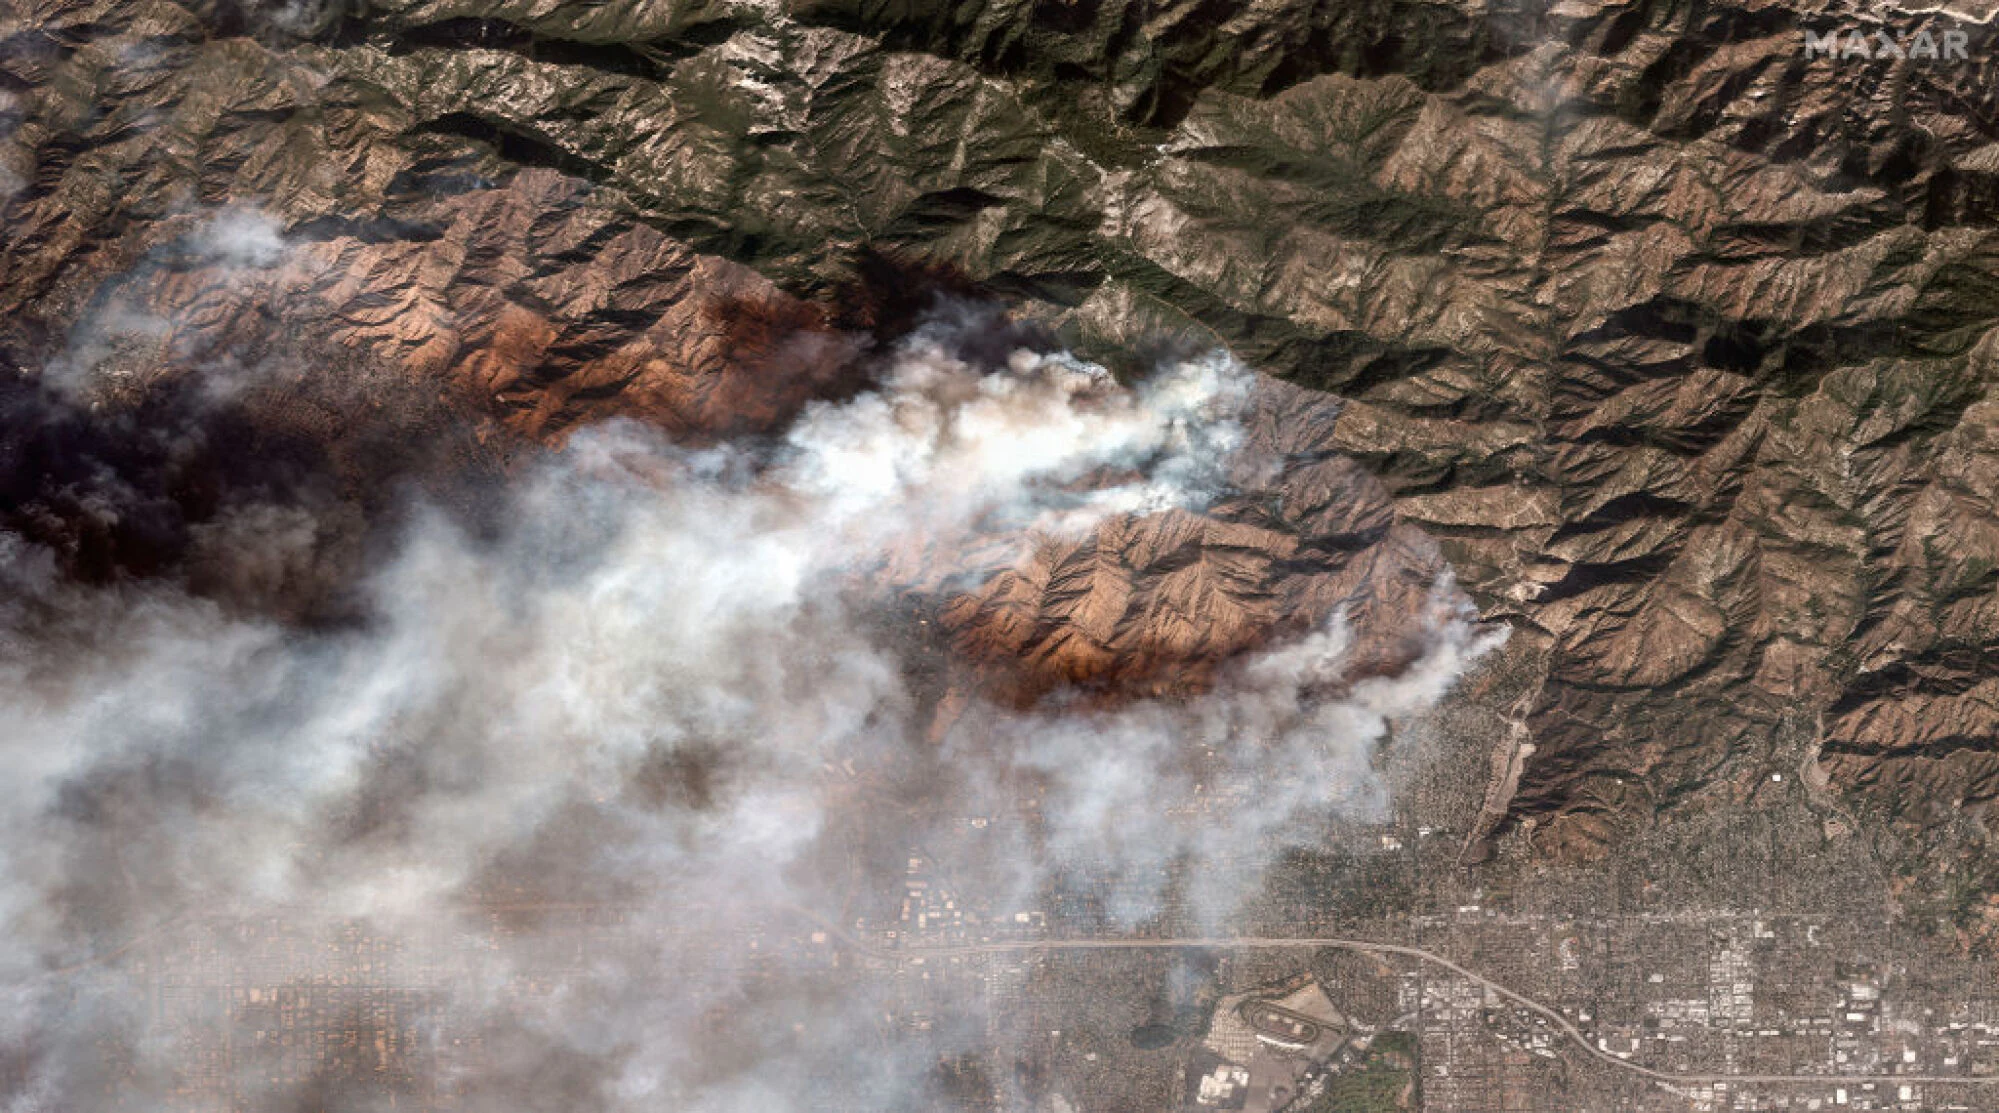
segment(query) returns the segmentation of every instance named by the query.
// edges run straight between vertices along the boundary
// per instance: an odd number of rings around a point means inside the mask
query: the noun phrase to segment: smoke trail
[[[1157,914],[1174,866],[1186,866],[1194,888],[1187,898],[1196,926],[1208,932],[1254,890],[1277,845],[1312,845],[1318,824],[1333,812],[1376,822],[1387,818],[1387,788],[1370,765],[1374,749],[1393,723],[1431,708],[1471,661],[1499,644],[1501,634],[1478,629],[1447,575],[1436,582],[1422,613],[1412,617],[1424,649],[1400,674],[1342,684],[1353,664],[1352,628],[1342,613],[1304,638],[1252,655],[1227,672],[1215,690],[1189,701],[1148,701],[1102,713],[972,716],[958,725],[958,758],[970,764],[999,760],[1042,781],[1049,838],[1043,871],[1081,874],[1082,887],[1111,885],[1113,918],[1129,926]]]
[[[1229,493],[1263,384],[1223,355],[1179,362],[1128,388],[1073,356],[1015,350],[996,367],[977,355],[976,321],[943,317],[890,356],[873,391],[808,409],[777,445],[682,448],[632,423],[588,429],[514,476],[496,529],[423,508],[397,519],[398,541],[354,580],[356,621],[311,627],[191,592],[188,576],[77,578],[43,537],[0,533],[0,695],[9,725],[0,746],[12,776],[0,785],[0,976],[15,1007],[0,1039],[18,1075],[11,1106],[106,1105],[137,1092],[149,1109],[179,1108],[187,1069],[175,1040],[134,1007],[138,977],[119,949],[186,918],[292,933],[310,947],[334,947],[353,923],[394,942],[376,975],[411,992],[434,1044],[410,1055],[422,1077],[357,1087],[335,1070],[273,1089],[253,1070],[236,1083],[257,1108],[364,1108],[403,1088],[446,1087],[471,1109],[931,1109],[938,1049],[978,1049],[984,1031],[962,1016],[878,1066],[883,990],[824,960],[755,952],[755,940],[800,932],[790,909],[836,906],[858,836],[896,853],[953,816],[1012,817],[992,859],[965,867],[1003,900],[1027,906],[1052,886],[1116,885],[1115,916],[1136,923],[1159,909],[1158,878],[1178,863],[1227,862],[1232,879],[1195,893],[1201,915],[1225,916],[1278,845],[1331,812],[1380,808],[1370,749],[1392,721],[1432,705],[1468,661],[1489,646],[1441,582],[1412,628],[1423,649],[1397,675],[1352,680],[1352,629],[1341,620],[1224,665],[1206,695],[1105,705],[1023,707],[915,682],[936,646],[906,624],[1055,539],[1086,537],[1120,519],[1197,509]],[[221,549],[309,550],[329,506],[273,487],[233,504]],[[616,908],[636,926],[577,958],[534,918],[550,907]],[[267,266],[283,243],[256,224],[210,229],[210,254]],[[202,1015],[254,1049],[260,1003],[237,1003]],[[499,906],[527,910],[503,937],[484,932]],[[898,880],[868,865],[860,884],[876,896]]]

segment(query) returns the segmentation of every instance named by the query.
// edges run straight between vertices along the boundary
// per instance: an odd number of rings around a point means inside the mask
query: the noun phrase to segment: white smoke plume
[[[1398,675],[1366,677],[1334,693],[1351,664],[1352,630],[1343,614],[1298,641],[1244,659],[1216,690],[1190,701],[1150,701],[1100,714],[1044,714],[982,718],[963,733],[958,757],[971,764],[997,756],[1048,780],[1049,869],[1079,868],[1089,881],[1114,883],[1113,915],[1129,926],[1157,914],[1171,865],[1192,863],[1191,911],[1199,928],[1211,930],[1250,893],[1278,845],[1311,845],[1316,824],[1332,811],[1363,820],[1387,819],[1387,788],[1370,765],[1375,746],[1395,723],[1432,708],[1471,661],[1497,645],[1501,635],[1476,627],[1448,575],[1438,582],[1418,623],[1426,651]]]
[[[267,213],[251,207],[232,207],[221,210],[206,220],[187,240],[187,246],[201,259],[231,267],[262,268],[274,266],[284,259],[289,248],[281,222]]]
[[[799,907],[832,922],[837,835],[960,814],[1009,814],[1037,827],[984,873],[1023,903],[1048,887],[1164,877],[1178,864],[1218,863],[1190,900],[1210,922],[1226,917],[1278,846],[1334,813],[1367,814],[1383,807],[1369,755],[1391,723],[1430,707],[1471,659],[1491,646],[1443,583],[1419,624],[1424,652],[1400,675],[1347,680],[1349,630],[1340,622],[1233,663],[1209,695],[1087,710],[976,708],[928,739],[905,642],[886,618],[908,585],[969,574],[1048,534],[1075,534],[1110,515],[1199,506],[1221,492],[1254,376],[1223,355],[1168,366],[1134,388],[1071,356],[1020,352],[994,372],[959,359],[944,325],[909,340],[870,393],[808,410],[778,447],[683,449],[634,424],[585,430],[518,479],[500,530],[478,534],[443,514],[421,514],[363,587],[363,620],[311,631],[231,610],[164,583],[69,584],[39,548],[0,533],[0,758],[0,976],[9,1003],[0,1046],[15,1064],[9,1109],[78,1108],[137,1087],[149,1109],[176,1109],[177,1039],[134,1008],[128,946],[182,924],[281,924],[321,947],[351,923],[398,942],[390,973],[440,1003],[422,1085],[457,1087],[467,1108],[513,1109],[930,1109],[922,1084],[935,1049],[892,1049],[887,1067],[854,1067],[879,1049],[880,997],[850,972],[791,968],[774,986],[746,946],[811,930]],[[449,943],[508,901],[531,909],[598,902],[641,926],[551,974],[536,972],[561,942],[525,927],[474,962]],[[206,250],[244,265],[267,265],[283,241],[253,220],[210,225]],[[375,1108],[385,1097],[328,1083],[294,1093],[255,1091],[253,1108]],[[1116,884],[1115,917],[1133,924],[1158,911],[1159,883]],[[714,1020],[722,1007],[756,1012],[754,1038]],[[479,1052],[451,1053],[451,1032],[480,1032]],[[214,1025],[252,1027],[219,1005]]]
[[[146,308],[146,287],[170,266],[201,265],[228,285],[239,273],[276,267],[294,257],[280,221],[255,207],[233,206],[201,215],[187,233],[165,244],[130,274],[107,285],[96,302],[71,330],[67,346],[60,356],[41,369],[40,378],[55,394],[80,399],[120,384],[118,358],[133,349],[150,350],[173,345],[178,333],[175,322]],[[204,353],[205,387],[220,397],[242,388],[246,372],[224,353]]]

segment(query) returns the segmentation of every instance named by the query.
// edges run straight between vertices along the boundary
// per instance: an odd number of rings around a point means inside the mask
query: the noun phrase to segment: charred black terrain
[[[1008,301],[1083,352],[1118,364],[1149,344],[1222,342],[1256,368],[1345,399],[1322,449],[1363,462],[1392,493],[1394,521],[1432,535],[1487,615],[1508,620],[1548,663],[1525,714],[1532,750],[1492,807],[1491,840],[1525,829],[1542,853],[1600,855],[1656,811],[1754,799],[1773,753],[1803,737],[1806,769],[1859,813],[1927,832],[1923,854],[1982,886],[1983,813],[1999,792],[1999,348],[1999,88],[1985,11],[1738,3],[1520,4],[1051,0],[999,3],[790,2],[551,5],[394,0],[313,7],[100,0],[26,0],[0,13],[0,345],[28,367],[141,318],[170,321],[173,337],[287,335],[471,402],[496,437],[548,441],[604,415],[637,415],[682,435],[776,429],[807,399],[851,390],[857,358],[914,317],[889,271]],[[59,541],[89,576],[178,552],[178,511]],[[1964,31],[1968,60],[1807,57],[1805,35],[1859,26],[1897,36]],[[176,247],[223,205],[252,206],[275,221],[289,248],[283,263]],[[41,490],[0,509],[32,530]],[[171,261],[139,288],[122,278],[164,252]],[[148,357],[154,366],[206,348],[182,342]],[[119,450],[156,472],[143,437]]]

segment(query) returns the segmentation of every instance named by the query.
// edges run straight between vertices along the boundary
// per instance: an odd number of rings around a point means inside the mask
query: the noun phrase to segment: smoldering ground
[[[1031,908],[1052,888],[1115,890],[1106,915],[1128,926],[1158,912],[1167,876],[1232,878],[1195,886],[1189,915],[1224,919],[1274,849],[1327,814],[1382,806],[1368,753],[1392,719],[1420,712],[1488,644],[1444,583],[1408,625],[1413,657],[1394,675],[1353,679],[1348,630],[1338,621],[1223,664],[1207,695],[1064,707],[1059,697],[1028,707],[962,694],[948,718],[916,676],[929,649],[897,621],[1051,538],[1085,535],[1113,518],[1199,508],[1231,486],[1256,379],[1223,355],[1178,360],[1129,388],[1062,352],[992,351],[991,316],[944,314],[884,356],[873,390],[808,408],[776,444],[685,448],[631,423],[593,428],[508,473],[499,513],[469,521],[416,491],[381,504],[351,500],[345,472],[320,460],[256,480],[268,441],[214,436],[214,399],[163,410],[67,408],[40,383],[16,383],[8,421],[29,449],[13,457],[0,553],[10,601],[0,615],[0,686],[9,777],[0,787],[0,971],[11,1005],[0,1028],[10,1108],[191,1108],[358,1109],[432,1103],[491,1110],[939,1109],[966,1097],[1026,1107],[1039,1096],[981,1053],[990,1032],[978,1001],[939,1001],[924,1035],[885,1022],[898,990],[824,934],[899,885],[901,857],[971,815],[995,833],[956,867],[960,886],[1002,909]],[[201,587],[200,568],[345,515],[394,525],[337,576],[353,617],[328,624]],[[268,1017],[262,992],[287,993],[343,1037],[303,1055]],[[165,994],[160,985],[240,985],[263,978],[260,993]],[[233,525],[203,547],[200,529],[224,517]]]
[[[260,335],[212,334],[195,324],[160,317],[143,294],[178,270],[203,267],[226,297],[239,274],[279,266],[289,248],[275,224],[251,210],[226,210],[153,251],[136,270],[109,283],[51,354],[0,349],[0,530],[27,544],[64,579],[101,586],[130,581],[170,580],[188,594],[294,622],[326,622],[353,616],[352,586],[391,547],[408,507],[420,503],[477,529],[503,483],[503,447],[487,438],[470,403],[446,390],[385,373],[343,351],[279,326]]]

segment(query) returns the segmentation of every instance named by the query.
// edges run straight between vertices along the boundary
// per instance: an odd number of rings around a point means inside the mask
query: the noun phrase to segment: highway
[[[1583,1031],[1558,1010],[1434,952],[1406,945],[1340,937],[1210,936],[1156,937],[1084,937],[1008,940],[969,944],[884,947],[865,941],[816,911],[790,904],[786,910],[820,927],[829,937],[850,950],[884,962],[1021,953],[1049,953],[1071,951],[1334,949],[1407,958],[1447,970],[1548,1021],[1582,1052],[1596,1061],[1661,1085],[1680,1087],[1712,1084],[1805,1085],[1827,1087],[1863,1084],[1999,1086],[1999,1076],[1834,1073],[1744,1074],[1661,1071],[1627,1059],[1596,1046]],[[42,972],[36,979],[66,977],[110,961],[185,918],[179,914],[169,916],[114,949],[76,963]]]
[[[1265,937],[1079,938],[999,941],[990,943],[884,948],[866,943],[820,916],[798,909],[846,947],[884,961],[1013,953],[1099,950],[1256,949],[1336,949],[1405,957],[1445,969],[1549,1021],[1585,1054],[1605,1064],[1664,1085],[1697,1086],[1721,1082],[1736,1084],[1843,1086],[1866,1083],[1901,1084],[1999,1085],[1999,1076],[1892,1074],[1796,1074],[1774,1075],[1677,1072],[1652,1069],[1597,1047],[1574,1023],[1557,1010],[1430,951],[1404,945],[1336,937]]]

